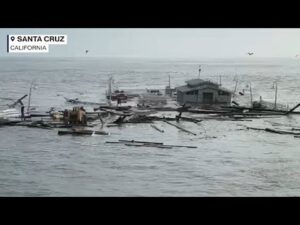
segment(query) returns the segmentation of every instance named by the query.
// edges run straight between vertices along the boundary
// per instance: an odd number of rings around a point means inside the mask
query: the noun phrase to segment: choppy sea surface
[[[293,127],[300,127],[300,114],[281,117],[256,119],[251,121],[227,121],[205,120],[198,124],[187,122],[180,122],[181,126],[193,131],[198,136],[192,136],[162,122],[156,122],[157,126],[166,131],[162,133],[158,132],[146,124],[133,124],[120,127],[103,128],[111,134],[107,136],[58,136],[57,131],[22,127],[0,127],[0,196],[300,196],[300,139],[290,135],[283,135],[254,130],[247,130],[245,126],[289,130]],[[5,109],[6,105],[28,93],[32,80],[38,87],[33,90],[31,104],[39,111],[46,112],[51,106],[60,109],[71,108],[62,97],[77,98],[84,101],[103,102],[109,76],[113,75],[120,88],[127,89],[164,88],[168,83],[168,75],[171,75],[171,86],[184,85],[184,80],[198,77],[198,64],[202,65],[201,78],[219,82],[221,77],[222,86],[233,90],[238,79],[237,91],[245,89],[247,94],[238,98],[246,103],[250,98],[248,88],[251,81],[253,100],[258,100],[261,95],[264,100],[274,101],[274,81],[278,83],[278,102],[292,107],[300,102],[300,61],[296,59],[267,59],[249,58],[224,60],[220,59],[184,60],[117,58],[58,58],[2,57],[0,61],[0,108]],[[121,139],[155,141],[167,144],[190,145],[199,147],[194,149],[180,148],[165,149],[106,144],[105,141],[117,141]]]

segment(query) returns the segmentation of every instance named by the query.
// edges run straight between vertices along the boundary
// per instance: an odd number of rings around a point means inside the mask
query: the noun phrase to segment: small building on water
[[[231,98],[233,93],[229,90],[222,87],[218,84],[213,82],[200,79],[194,79],[186,81],[186,85],[178,87],[176,87],[177,97],[177,102],[182,105],[184,104],[189,105],[216,105],[214,104],[229,105],[231,102]]]

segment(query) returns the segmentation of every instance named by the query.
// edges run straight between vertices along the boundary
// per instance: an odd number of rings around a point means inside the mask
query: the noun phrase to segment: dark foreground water
[[[130,125],[119,128],[104,128],[111,134],[108,136],[90,136],[86,137],[58,136],[56,130],[49,130],[20,127],[0,127],[0,196],[7,196],[300,196],[300,140],[290,135],[282,135],[253,130],[246,130],[245,126],[290,130],[291,126],[300,127],[300,116],[295,115],[279,118],[269,118],[250,121],[225,121],[205,120],[198,125],[186,122],[180,124],[198,135],[193,137],[159,121],[155,124],[166,131],[162,135],[146,124]],[[17,99],[28,92],[30,83],[34,80],[38,88],[32,92],[32,105],[43,112],[54,106],[60,109],[73,107],[66,104],[62,96],[97,102],[103,101],[109,74],[113,75],[119,86],[126,89],[163,88],[168,82],[168,75],[171,75],[172,86],[183,85],[185,80],[197,77],[198,64],[202,64],[202,78],[218,81],[221,74],[223,86],[233,90],[235,85],[235,76],[239,79],[238,91],[245,89],[251,80],[254,99],[274,100],[273,82],[278,81],[278,101],[292,106],[300,102],[300,61],[293,59],[260,59],[204,60],[160,60],[81,58],[38,59],[16,57],[18,58],[1,58],[0,63],[0,97]],[[197,149],[176,148],[170,149],[138,148],[121,145],[108,145],[104,141],[116,141],[120,139],[131,139],[162,142],[166,144],[195,145]],[[249,94],[246,89],[246,95],[238,100],[246,102],[250,100]],[[4,108],[9,101],[0,98],[0,108]]]

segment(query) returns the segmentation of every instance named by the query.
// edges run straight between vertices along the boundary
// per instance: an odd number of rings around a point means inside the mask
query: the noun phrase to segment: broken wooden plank
[[[186,117],[184,117],[180,116],[179,118],[177,116],[176,119],[178,118],[178,119],[190,122],[198,123],[204,121],[202,120],[197,119]]]
[[[15,126],[17,124],[23,122],[21,121],[15,121],[3,120],[0,122],[0,126]]]
[[[157,145],[142,144],[132,143],[125,143],[126,146],[142,147],[149,147],[164,148],[170,149],[172,148],[171,146]]]
[[[74,104],[90,105],[95,105],[100,107],[103,106],[107,106],[107,103],[100,103],[92,102],[84,101],[80,101],[77,97],[76,99],[72,99],[64,97],[66,101],[66,102]]]
[[[87,130],[77,130],[67,131],[59,130],[58,133],[58,135],[70,135],[68,134],[75,135],[90,135],[94,134],[99,135],[108,135],[108,133],[103,131],[99,131]]]
[[[118,127],[122,124],[107,124],[106,127]]]
[[[17,100],[13,103],[9,105],[9,108],[13,108],[14,107],[18,104],[19,104],[23,105],[22,100],[29,95],[26,94],[25,95]]]
[[[196,109],[189,109],[186,111],[191,113],[206,114],[221,114],[230,112],[231,111],[221,110],[212,110]]]
[[[199,148],[196,146],[192,146],[178,145],[163,145],[165,146],[178,147],[191,148]]]
[[[196,134],[181,127],[171,123],[165,120],[162,120],[167,123],[168,123],[168,124],[173,126],[185,132],[196,136],[198,134]]]
[[[125,123],[124,122],[124,118],[125,120],[126,116],[119,116],[118,119],[117,119],[112,123],[117,124]]]
[[[285,113],[287,115],[293,113],[294,110],[300,106],[300,103],[298,104],[290,110],[289,111]]]
[[[21,121],[21,122],[13,124],[9,124],[12,125],[17,126],[21,126],[33,128],[51,129],[55,127],[53,126],[48,123],[46,123],[42,121],[33,121],[35,122],[29,121]]]
[[[133,107],[129,106],[101,106],[97,108],[94,108],[94,111],[100,110],[104,111],[106,110],[110,110],[125,111],[129,110]]]
[[[288,131],[276,130],[268,128],[266,128],[265,131],[273,133],[284,134],[285,134],[300,135],[300,132],[292,132]]]
[[[119,140],[119,142],[123,142],[136,143],[141,143],[152,144],[163,145],[163,143],[161,142],[156,142],[142,141],[128,140],[121,140],[123,139]]]
[[[134,114],[131,112],[120,111],[108,109],[102,109],[103,111],[113,114],[121,116],[130,116]]]
[[[247,127],[247,129],[258,130],[260,130],[272,133],[283,134],[299,135],[300,135],[300,132],[294,132],[279,130],[277,130],[269,128],[261,128]]]
[[[155,142],[150,142],[134,141],[135,140],[131,141],[123,140],[123,142],[110,141],[106,141],[105,143],[112,144],[122,144],[129,145],[133,146],[133,145],[137,146],[158,147],[164,146],[162,147],[176,147],[193,148],[197,148],[197,146],[193,146],[179,145],[164,145],[163,143]]]
[[[164,130],[163,130],[152,124],[151,123],[151,127],[158,131],[162,133],[164,133]]]
[[[247,129],[256,130],[260,130],[265,131],[265,128],[260,128],[250,127],[246,127]]]
[[[116,122],[129,123],[152,123],[154,121],[165,121],[163,120],[172,121],[178,121],[178,117],[172,118],[174,117],[163,117],[153,116],[139,115],[135,115],[135,116],[131,118],[126,121],[124,120],[125,118],[121,121],[116,120],[118,121]],[[184,117],[180,117],[181,120],[197,123],[201,122],[202,120],[192,118]]]

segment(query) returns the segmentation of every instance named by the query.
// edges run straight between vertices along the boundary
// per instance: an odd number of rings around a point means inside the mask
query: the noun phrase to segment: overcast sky
[[[85,56],[85,49],[89,50],[88,56],[132,57],[148,57],[155,58],[159,57],[168,58],[220,58],[247,57],[247,52],[254,52],[254,55],[248,57],[295,57],[296,54],[300,54],[300,29],[198,29],[102,29],[97,29],[0,29],[0,56],[13,56],[6,52],[6,35],[11,34],[68,34],[68,44],[65,46],[50,46],[50,52],[42,55],[65,57],[80,56]]]

